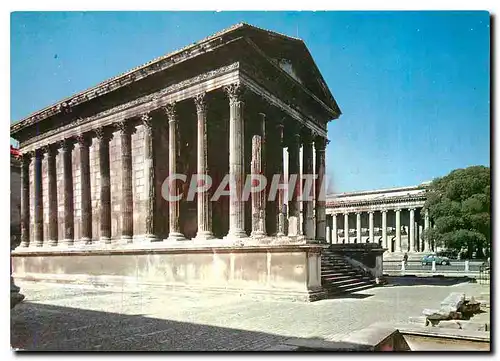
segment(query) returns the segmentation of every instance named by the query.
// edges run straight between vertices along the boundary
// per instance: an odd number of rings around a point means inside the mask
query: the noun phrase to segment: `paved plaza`
[[[291,338],[302,338],[334,340],[348,333],[368,326],[376,322],[407,322],[409,316],[419,316],[424,308],[434,308],[451,292],[464,292],[468,295],[477,295],[490,289],[486,286],[472,283],[456,283],[451,280],[423,280],[413,285],[406,285],[409,281],[402,279],[397,284],[361,291],[346,298],[330,299],[307,303],[250,299],[234,295],[220,295],[202,296],[197,294],[143,291],[112,290],[23,282],[18,283],[27,299],[11,311],[11,347],[27,350],[85,350],[106,351],[110,350],[173,351],[263,350]]]

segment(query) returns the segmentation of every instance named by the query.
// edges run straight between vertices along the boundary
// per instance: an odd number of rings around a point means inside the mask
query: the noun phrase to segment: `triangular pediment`
[[[264,53],[284,71],[310,91],[326,105],[339,115],[341,114],[340,110],[334,98],[304,42],[300,39],[280,34],[275,32],[262,29],[246,24],[242,24],[237,28],[231,31],[237,32],[241,32],[260,48]]]

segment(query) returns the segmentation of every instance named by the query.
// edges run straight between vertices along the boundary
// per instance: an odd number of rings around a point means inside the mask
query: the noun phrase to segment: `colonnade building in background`
[[[416,186],[334,194],[327,198],[327,226],[326,235],[328,243],[337,244],[362,243],[376,243],[387,249],[387,253],[414,253],[435,251],[433,243],[424,241],[422,237],[423,231],[431,226],[428,214],[423,208],[426,198],[426,191],[429,181]]]

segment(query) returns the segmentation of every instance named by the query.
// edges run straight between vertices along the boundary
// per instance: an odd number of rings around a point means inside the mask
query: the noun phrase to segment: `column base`
[[[250,234],[251,239],[252,238],[263,238],[268,236],[262,231],[255,231]]]
[[[245,231],[243,230],[229,230],[228,234],[222,239],[226,239],[243,238],[247,238],[248,237]]]
[[[185,236],[181,233],[177,232],[170,232],[167,239],[165,240],[170,241],[179,241],[186,240]]]
[[[215,239],[215,237],[212,232],[208,231],[198,231],[194,239],[192,240],[197,241],[202,241],[206,240]]]
[[[74,244],[74,239],[63,239],[62,241],[58,243],[58,246],[64,246],[62,247],[71,246]]]
[[[124,243],[128,244],[133,243],[133,236],[126,235],[122,235],[120,240],[123,244]]]
[[[163,240],[153,234],[145,234],[143,237],[143,241],[146,242],[158,242]]]
[[[79,244],[84,245],[88,245],[92,244],[92,239],[88,237],[82,237],[78,242]]]
[[[24,248],[30,247],[29,246],[29,242],[21,242],[19,246],[19,247]]]
[[[99,243],[104,244],[111,244],[111,238],[109,237],[101,237],[100,236]]]
[[[43,245],[43,241],[40,241],[36,240],[31,244],[30,244],[31,246],[36,247],[42,247]]]
[[[58,240],[54,240],[55,239],[51,240],[48,240],[47,245],[50,246],[57,246],[58,242]]]

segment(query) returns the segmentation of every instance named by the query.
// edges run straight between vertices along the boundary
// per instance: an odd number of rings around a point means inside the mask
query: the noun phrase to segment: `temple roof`
[[[184,57],[190,55],[201,56],[207,49],[205,44],[223,37],[225,41],[243,36],[255,43],[265,54],[277,62],[290,60],[293,71],[289,71],[288,67],[282,67],[283,71],[287,73],[316,96],[334,115],[333,119],[337,118],[341,112],[335,100],[314,61],[303,40],[271,31],[266,30],[244,23],[238,23],[190,45],[152,60],[144,64],[100,83],[95,86],[66,98],[48,107],[42,109],[11,125],[11,137],[22,129],[59,113],[67,111],[71,107],[91,100],[128,85],[133,82],[163,70],[173,65]]]

